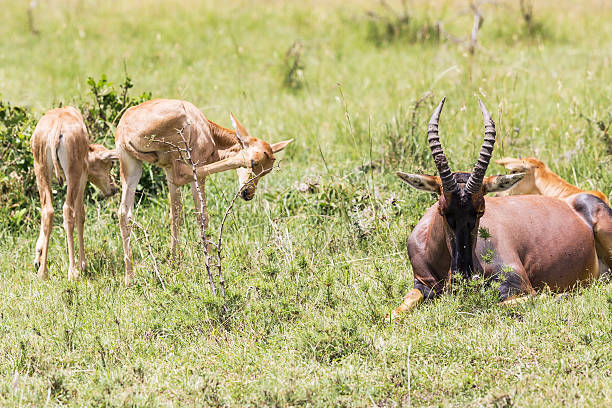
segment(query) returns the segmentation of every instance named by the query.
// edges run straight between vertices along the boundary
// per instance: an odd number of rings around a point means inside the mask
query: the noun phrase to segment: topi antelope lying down
[[[609,205],[607,197],[602,193],[598,191],[584,191],[567,182],[548,168],[545,163],[534,157],[524,159],[507,157],[496,161],[496,163],[504,166],[509,170],[511,174],[518,173],[525,173],[524,178],[510,189],[498,194],[498,196],[519,195],[529,194],[538,195],[543,195],[562,199],[575,198],[576,195],[586,193],[597,197]]]
[[[48,278],[47,258],[49,240],[53,224],[53,214],[51,180],[53,171],[60,184],[65,176],[67,186],[66,199],[63,206],[64,228],[67,235],[69,258],[68,279],[78,279],[79,269],[84,272],[86,268],[84,252],[83,234],[85,213],[84,208],[84,192],[87,180],[99,188],[106,197],[113,195],[117,190],[110,175],[113,160],[118,159],[115,151],[98,144],[90,144],[88,134],[81,114],[74,106],[50,110],[39,121],[33,133],[31,141],[36,179],[41,202],[41,225],[40,234],[36,244],[35,265],[41,278]],[[77,270],[75,259],[73,233],[76,221],[79,250],[79,266]]]
[[[201,208],[191,166],[181,160],[177,148],[189,147],[192,160],[196,166],[197,178],[200,190],[204,192],[205,179],[208,175],[237,168],[241,196],[245,200],[251,200],[254,196],[257,184],[260,178],[271,171],[275,160],[274,154],[284,149],[293,139],[269,145],[266,141],[250,136],[244,127],[230,114],[235,132],[209,121],[192,103],[179,100],[155,99],[128,109],[119,122],[116,133],[116,148],[119,156],[121,172],[122,194],[119,217],[124,253],[126,284],[130,284],[134,276],[130,243],[131,222],[135,191],[141,175],[143,160],[164,168],[170,194],[171,242],[172,254],[176,255],[181,206],[179,186],[191,183],[195,208]],[[204,201],[202,214],[204,225],[209,225]],[[186,140],[180,136],[179,129]]]
[[[452,173],[439,141],[438,122],[444,102],[444,98],[430,119],[428,130],[428,140],[440,177],[397,172],[400,178],[414,188],[439,194],[439,201],[428,209],[414,229],[408,241],[407,246],[415,278],[414,288],[406,295],[402,304],[386,316],[392,320],[411,309],[424,299],[433,299],[459,275],[468,278],[479,275],[500,280],[499,297],[504,302],[520,294],[531,294],[547,286],[554,290],[567,290],[579,283],[597,278],[600,273],[596,250],[596,245],[607,251],[606,264],[612,266],[612,211],[601,201],[590,195],[583,199],[583,207],[572,208],[565,201],[543,196],[485,197],[486,193],[507,190],[520,181],[525,174],[503,175],[484,177],[490,160],[496,135],[494,123],[484,105],[480,102],[485,125],[485,137],[478,161],[471,173]],[[594,213],[601,218],[598,229],[586,222]],[[488,229],[488,237],[478,237],[479,226]]]

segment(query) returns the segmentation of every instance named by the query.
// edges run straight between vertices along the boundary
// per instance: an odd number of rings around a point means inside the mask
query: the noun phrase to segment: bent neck
[[[561,198],[565,198],[573,194],[581,192],[581,190],[570,184],[545,166],[542,168],[537,168],[535,176],[535,184],[541,195]]]
[[[211,135],[218,150],[220,159],[222,159],[233,156],[243,148],[237,137],[235,132],[208,120],[209,126],[211,131]]]

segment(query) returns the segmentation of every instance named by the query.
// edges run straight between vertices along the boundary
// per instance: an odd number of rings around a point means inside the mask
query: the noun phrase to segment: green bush
[[[29,144],[31,135],[36,125],[36,121],[30,110],[24,107],[12,105],[8,102],[0,101],[0,225],[5,225],[13,230],[18,228],[26,222],[31,220],[33,216],[34,203],[37,196],[37,191],[35,177],[33,170],[33,159]]]

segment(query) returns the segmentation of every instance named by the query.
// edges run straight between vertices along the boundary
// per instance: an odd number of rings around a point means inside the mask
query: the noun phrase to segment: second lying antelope
[[[507,190],[522,179],[523,174],[484,177],[491,158],[496,135],[494,123],[484,105],[480,102],[485,125],[485,137],[478,161],[471,173],[452,173],[440,143],[438,133],[439,118],[444,102],[444,98],[430,119],[428,130],[428,140],[440,177],[397,172],[400,178],[414,188],[439,194],[439,201],[428,209],[414,229],[408,240],[407,247],[414,274],[414,288],[406,295],[402,304],[390,313],[389,318],[393,319],[411,309],[424,299],[433,299],[452,283],[456,274],[468,279],[480,274],[489,279],[498,279],[501,283],[499,289],[500,300],[504,301],[521,294],[532,294],[546,286],[554,290],[567,290],[582,282],[593,280],[601,275],[595,246],[602,246],[612,255],[612,211],[601,201],[588,194],[581,208],[571,208],[565,201],[543,196],[486,197],[486,193]],[[605,215],[605,220],[596,228],[584,221],[593,213]],[[488,232],[479,238],[479,225]],[[603,261],[612,266],[612,256],[607,256]]]
[[[543,195],[563,199],[573,199],[576,195],[586,193],[597,197],[609,205],[608,199],[602,192],[593,190],[588,191],[582,190],[566,181],[549,169],[544,162],[534,157],[524,158],[515,158],[507,157],[496,161],[496,163],[502,165],[512,173],[525,173],[524,178],[510,189],[498,194],[498,196],[519,195]]]
[[[138,105],[127,110],[119,122],[116,133],[116,149],[119,156],[122,193],[119,215],[120,227],[123,244],[125,267],[125,282],[129,285],[134,277],[130,244],[131,222],[135,193],[142,171],[143,160],[162,167],[166,175],[171,203],[171,248],[174,255],[177,248],[181,202],[179,186],[191,183],[195,209],[203,208],[202,218],[205,226],[209,225],[205,202],[201,204],[198,196],[191,164],[181,160],[179,149],[188,149],[192,163],[196,165],[196,177],[199,189],[203,192],[206,176],[231,169],[237,169],[240,185],[240,195],[245,200],[252,200],[259,178],[271,171],[275,160],[274,154],[284,149],[293,139],[271,145],[263,140],[250,136],[244,127],[231,115],[235,132],[208,120],[197,107],[187,101],[163,99],[156,99]]]

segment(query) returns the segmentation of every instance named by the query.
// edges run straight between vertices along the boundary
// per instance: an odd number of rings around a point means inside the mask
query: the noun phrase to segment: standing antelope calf
[[[245,200],[252,200],[259,179],[271,171],[275,159],[274,154],[284,149],[293,139],[272,144],[249,135],[245,128],[230,114],[235,132],[209,121],[192,103],[180,100],[158,99],[148,101],[127,110],[120,120],[116,132],[116,148],[120,161],[122,194],[119,217],[124,253],[126,285],[130,284],[134,276],[130,244],[131,222],[135,191],[142,172],[142,161],[162,167],[165,173],[170,195],[171,249],[174,256],[177,249],[181,202],[179,186],[191,183],[195,209],[203,208],[202,218],[206,229],[209,217],[206,212],[206,203],[200,203],[195,183],[197,178],[198,188],[204,193],[205,176],[237,168],[240,186],[240,195]],[[188,149],[197,174],[195,178],[190,163],[184,162],[178,149]]]
[[[36,179],[41,202],[41,225],[40,234],[36,244],[36,251],[34,263],[40,277],[46,279],[48,275],[47,260],[49,240],[53,224],[54,208],[53,210],[51,182],[53,173],[60,184],[66,179],[67,188],[66,199],[63,206],[64,228],[67,235],[69,258],[68,279],[78,279],[79,269],[84,272],[86,268],[84,252],[83,233],[85,213],[84,208],[84,192],[87,180],[99,188],[106,197],[114,194],[117,190],[110,175],[113,160],[117,159],[116,152],[98,144],[90,144],[87,130],[80,112],[73,106],[50,110],[39,121],[32,136],[31,141]],[[77,269],[75,260],[73,234],[76,221],[79,250],[79,268]]]

